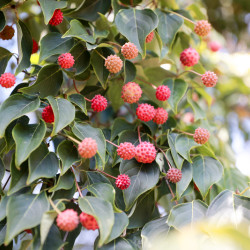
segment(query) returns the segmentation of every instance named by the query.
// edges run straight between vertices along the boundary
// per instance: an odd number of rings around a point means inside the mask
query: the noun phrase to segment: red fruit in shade
[[[80,215],[80,222],[84,228],[85,227],[88,230],[94,230],[99,229],[98,223],[97,222],[95,218],[91,215],[87,214],[83,212]]]
[[[165,101],[168,100],[171,94],[171,91],[168,86],[164,85],[160,85],[162,86],[158,86],[156,90],[156,98],[161,101]]]
[[[141,104],[139,104],[136,110],[136,114],[138,118],[139,119],[143,121],[147,122],[153,119],[155,115],[156,112],[154,107],[152,105],[145,103]]]
[[[51,106],[52,105],[49,105],[45,107],[42,112],[42,119],[47,123],[53,123],[54,121],[54,115],[53,110]]]
[[[63,68],[67,69],[73,67],[73,66],[75,62],[74,57],[70,54],[72,53],[63,53],[65,54],[61,54],[58,58],[58,64]]]
[[[162,108],[157,108],[156,111],[155,115],[153,119],[153,122],[157,123],[158,125],[163,124],[167,121],[168,117],[168,114],[166,110]]]
[[[170,182],[175,183],[179,182],[180,181],[182,177],[182,173],[181,170],[180,170],[176,168],[170,168],[167,173],[167,178]]]
[[[208,47],[209,47],[211,51],[216,52],[221,49],[221,45],[217,42],[215,41],[211,41],[210,43],[209,41]]]
[[[135,158],[138,162],[147,163],[151,163],[155,160],[156,156],[156,150],[153,144],[149,142],[141,142],[136,148],[135,154]]]
[[[200,58],[199,54],[198,53],[195,49],[191,48],[188,48],[186,49],[181,53],[180,58],[181,63],[185,66],[191,67],[192,66],[193,66],[198,63],[198,62]]]
[[[16,79],[14,75],[10,73],[5,73],[1,75],[0,80],[0,85],[5,88],[10,88],[15,85],[15,83]]]
[[[123,190],[128,188],[130,185],[131,184],[129,176],[125,174],[122,174],[118,176],[115,183],[118,188]]]
[[[72,231],[78,226],[79,222],[79,220],[77,212],[72,209],[67,209],[65,210],[59,214],[58,215],[56,220],[58,228],[64,231]]]
[[[194,30],[196,34],[203,37],[208,35],[211,29],[211,24],[206,20],[201,20],[197,22],[195,26]]]
[[[32,230],[31,229],[27,229],[23,231],[27,232],[25,233],[32,234]]]
[[[138,50],[136,46],[132,43],[130,42],[128,42],[124,44],[121,49],[121,53],[122,53],[125,59],[130,59],[128,60],[136,58],[138,55]]]
[[[193,134],[194,140],[195,142],[199,144],[203,144],[207,142],[209,138],[210,135],[208,130],[203,128],[200,128],[200,127],[196,129],[194,135]]]
[[[130,104],[138,102],[141,97],[142,93],[142,91],[140,87],[137,83],[133,82],[129,82],[123,86],[121,94],[123,95],[121,96],[124,101],[125,102],[130,103]]]
[[[118,73],[122,68],[123,64],[122,60],[117,56],[115,55],[112,55],[108,56],[105,60],[105,64],[104,64],[107,69],[110,73]]]
[[[13,27],[8,25],[6,25],[2,31],[0,33],[0,39],[5,40],[9,40],[13,38],[15,31]]]
[[[123,159],[125,160],[129,160],[135,157],[135,147],[132,143],[128,142],[125,142],[120,144],[117,150],[117,154]]]
[[[60,9],[56,9],[54,12],[52,17],[49,22],[50,25],[55,26],[60,25],[58,24],[62,23],[63,19],[63,14],[61,10]]]
[[[201,79],[203,83],[206,87],[214,87],[216,84],[218,79],[217,75],[214,72],[208,71],[206,72],[202,75]]]
[[[152,31],[146,38],[146,43],[149,43],[153,40],[154,36],[154,31]]]
[[[107,107],[108,103],[106,98],[99,94],[95,96],[91,101],[91,107],[95,112],[99,112],[104,111]]]
[[[79,155],[83,158],[92,158],[96,153],[98,149],[98,147],[96,142],[97,141],[91,138],[85,138],[80,144],[79,142],[78,149]]]
[[[39,48],[38,44],[33,38],[33,42],[32,53],[33,54],[37,52]]]

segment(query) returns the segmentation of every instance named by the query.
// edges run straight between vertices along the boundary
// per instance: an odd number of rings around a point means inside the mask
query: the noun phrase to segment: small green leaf
[[[126,130],[134,130],[135,128],[135,124],[132,124],[128,122],[123,118],[116,118],[113,123],[111,130],[111,140],[114,140],[116,136],[125,131]]]
[[[206,117],[206,113],[201,108],[198,104],[198,103],[192,100],[192,93],[190,89],[187,94],[187,100],[194,112],[195,116],[195,121],[200,119],[204,119]]]
[[[107,178],[103,175],[99,173],[94,171],[95,172],[87,171],[87,173],[88,179],[90,184],[99,183],[104,183],[111,184],[108,178]]]
[[[0,47],[0,75],[4,73],[7,66],[8,62],[12,56],[13,54],[8,50],[4,48]]]
[[[173,133],[168,135],[168,141],[171,152],[171,154],[173,158],[175,164],[178,169],[181,169],[182,167],[183,161],[184,163],[184,158],[182,158],[182,156],[178,154],[176,150],[176,146],[175,142],[177,134],[176,134]]]
[[[68,170],[65,174],[61,175],[60,176],[56,184],[57,185],[54,185],[50,190],[49,188],[49,192],[54,192],[58,190],[65,189],[63,190],[68,190],[72,188],[74,184],[74,175],[71,170]]]
[[[0,203],[0,221],[1,221],[5,218],[7,213],[6,209],[7,203],[10,197],[11,196],[3,196]]]
[[[124,82],[126,83],[130,82],[134,80],[136,76],[136,68],[132,62],[128,60],[125,60],[124,67],[124,71],[125,77]]]
[[[68,100],[76,105],[87,115],[87,111],[85,97],[84,99],[83,95],[79,94],[73,94],[69,96],[68,95]]]

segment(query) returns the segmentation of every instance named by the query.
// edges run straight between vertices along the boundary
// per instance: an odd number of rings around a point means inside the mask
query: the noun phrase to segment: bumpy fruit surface
[[[138,118],[139,119],[143,121],[147,122],[153,119],[155,115],[156,112],[154,107],[153,106],[149,104],[144,103],[139,105],[138,106],[136,110],[136,114]]]
[[[58,58],[58,63],[61,67],[66,69],[71,68],[74,64],[75,61],[73,55],[72,57],[71,53],[63,53],[65,54],[61,54]]]
[[[125,58],[131,60],[129,59],[133,59],[137,57],[138,55],[138,50],[136,46],[132,43],[130,42],[125,43],[122,47],[121,50],[121,51],[123,55]]]
[[[167,178],[170,182],[175,183],[176,183],[180,181],[182,177],[182,173],[179,169],[175,168],[170,168],[167,173]]]
[[[98,223],[97,222],[95,218],[91,215],[87,214],[83,212],[80,215],[80,221],[83,227],[84,227],[88,230],[94,230],[99,229]]]
[[[146,38],[146,43],[149,43],[153,40],[154,36],[154,31],[152,31]]]
[[[217,42],[215,41],[211,41],[210,43],[209,41],[208,47],[209,47],[211,51],[216,52],[221,49],[221,45]]]
[[[0,80],[0,85],[5,88],[10,88],[15,85],[15,83],[16,79],[14,75],[10,73],[5,73],[1,75]]]
[[[120,144],[117,150],[117,154],[123,159],[125,160],[129,160],[135,157],[135,147],[132,143],[128,142],[125,142]]]
[[[201,79],[203,83],[206,87],[214,87],[216,84],[218,79],[217,75],[214,72],[208,71],[206,72],[202,75]]]
[[[52,105],[49,105],[45,107],[42,112],[42,119],[47,123],[53,123],[54,121],[54,115],[53,110],[51,106]]]
[[[129,176],[125,174],[122,174],[118,176],[115,183],[116,183],[116,185],[118,188],[123,190],[128,188],[130,185],[131,184]]]
[[[121,96],[124,101],[125,102],[130,103],[130,104],[138,102],[141,97],[142,93],[142,91],[140,87],[137,83],[133,82],[129,82],[123,86],[122,89],[122,93],[121,91],[122,96]]]
[[[108,56],[105,60],[105,66],[110,73],[118,73],[122,68],[123,64],[122,60],[117,56],[115,55],[112,55]]]
[[[180,58],[181,63],[185,66],[191,67],[192,66],[193,66],[198,63],[198,62],[200,58],[199,54],[198,53],[195,49],[191,48],[188,48],[186,49],[181,53]]]
[[[8,25],[6,25],[2,31],[0,33],[0,38],[3,40],[9,40],[13,38],[15,31],[13,27]]]
[[[39,48],[38,44],[33,38],[33,42],[32,53],[33,54],[37,52]]]
[[[196,34],[203,37],[208,35],[211,29],[211,24],[206,20],[201,20],[197,22],[195,27],[194,30]]]
[[[168,114],[166,110],[162,108],[157,108],[156,111],[156,113],[153,119],[154,122],[158,124],[158,125],[163,124],[167,121],[168,117]]]
[[[156,98],[161,101],[165,101],[168,100],[171,94],[171,91],[168,86],[164,85],[160,85],[162,86],[158,86],[156,90]]]
[[[148,142],[141,142],[136,148],[135,158],[138,162],[147,163],[151,163],[155,160],[156,156],[156,150],[153,144]]]
[[[91,101],[91,108],[96,112],[100,112],[105,110],[108,104],[107,99],[101,95],[99,95],[99,94],[95,96]]]
[[[195,131],[193,138],[194,136],[194,141],[199,144],[203,144],[207,142],[209,138],[210,135],[208,130],[203,128],[197,128]]]
[[[56,220],[58,228],[64,231],[72,231],[78,226],[79,222],[79,218],[77,212],[72,209],[66,209],[58,215]]]
[[[96,142],[97,141],[91,138],[85,138],[80,144],[79,142],[78,149],[79,155],[83,158],[91,158],[96,154],[98,147]]]
[[[56,9],[54,12],[52,17],[49,22],[50,25],[55,26],[60,25],[58,24],[62,23],[63,19],[63,14],[61,10],[60,9]]]

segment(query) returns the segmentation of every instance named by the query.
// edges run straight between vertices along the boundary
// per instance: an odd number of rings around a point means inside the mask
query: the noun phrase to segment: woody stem
[[[96,169],[95,171],[99,172],[106,175],[107,176],[114,179],[118,179],[117,178],[113,176],[108,174],[103,171]]]

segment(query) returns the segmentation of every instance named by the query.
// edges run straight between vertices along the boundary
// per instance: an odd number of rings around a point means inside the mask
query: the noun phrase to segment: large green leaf
[[[5,130],[10,123],[14,120],[22,116],[27,113],[34,111],[39,107],[40,103],[40,102],[39,98],[29,98],[19,94],[16,94],[9,97],[9,98],[4,101],[0,108],[0,117],[1,117],[5,119],[0,119],[0,138],[4,136]]]
[[[92,171],[87,171],[87,176],[90,184],[99,183],[104,183],[111,184],[111,183],[108,178],[103,175],[100,173],[95,171],[91,172]]]
[[[135,125],[128,122],[123,118],[119,118],[121,117],[117,118],[116,118],[113,123],[111,130],[111,140],[114,140],[116,136],[120,134],[122,132],[126,130],[134,130],[135,126]]]
[[[12,56],[13,54],[8,50],[2,47],[0,47],[0,75],[4,73],[7,66],[9,60]]]
[[[124,72],[125,76],[124,83],[126,83],[130,82],[134,80],[136,76],[136,68],[132,62],[128,60],[125,60],[124,67]]]
[[[117,238],[108,244],[105,245],[97,249],[102,250],[114,250],[118,249],[125,250],[132,250],[136,249],[133,247],[132,246],[129,241],[124,238],[120,237],[118,238]]]
[[[61,174],[57,182],[49,191],[49,192],[53,192],[64,189],[64,190],[68,190],[72,188],[74,184],[75,178],[73,172],[70,170],[68,170],[65,174]]]
[[[206,117],[206,113],[202,109],[197,102],[193,101],[192,97],[192,93],[190,89],[187,94],[187,100],[194,112],[195,116],[195,120],[204,119]]]
[[[10,197],[8,196],[2,196],[0,204],[0,221],[1,221],[6,217],[7,211],[6,212],[7,203]]]
[[[109,86],[107,94],[108,99],[111,103],[112,107],[113,108],[116,113],[124,103],[124,102],[119,93],[121,93],[123,84],[123,82],[121,82],[121,80],[114,79],[116,80],[109,81]]]
[[[119,11],[115,18],[115,22],[118,29],[120,33],[126,37],[130,42],[134,43],[144,58],[146,54],[145,38],[146,40],[147,35],[157,27],[158,23],[158,18],[157,16],[152,10],[148,9],[141,10],[133,8],[134,9],[124,9]]]
[[[34,124],[26,125],[18,123],[14,128],[12,133],[16,144],[16,148],[15,161],[17,167],[21,165],[29,156],[36,148],[38,148],[41,143],[42,142],[46,132],[46,125],[44,121],[42,120],[41,119],[39,124]]]
[[[87,115],[87,111],[86,102],[84,96],[80,94],[73,94],[69,96],[68,95],[68,100],[76,105]]]
[[[80,209],[84,212],[93,216],[94,216],[98,223],[100,232],[100,238],[97,246],[101,246],[105,243],[107,243],[110,234],[113,226],[114,224],[114,216],[113,209],[111,203],[108,202],[100,198],[94,197],[89,197],[87,196],[83,198],[79,198],[79,203]]]

